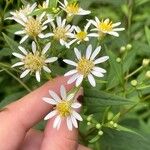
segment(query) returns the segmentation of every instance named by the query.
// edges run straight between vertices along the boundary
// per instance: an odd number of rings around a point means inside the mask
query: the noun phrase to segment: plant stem
[[[143,66],[141,66],[134,71],[125,77],[125,81],[126,80],[135,74],[143,69]]]

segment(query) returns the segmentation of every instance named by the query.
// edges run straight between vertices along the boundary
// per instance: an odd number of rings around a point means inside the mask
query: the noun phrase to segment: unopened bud
[[[123,46],[120,48],[120,52],[124,52],[126,50],[125,46]]]
[[[143,59],[143,61],[142,65],[145,67],[149,65],[150,61],[150,59]]]
[[[116,62],[120,63],[121,62],[121,58],[118,57],[116,60]]]
[[[96,129],[100,129],[101,128],[101,124],[99,123],[97,124],[96,125]]]
[[[135,87],[135,85],[136,87],[138,83],[137,80],[132,80],[131,83],[131,85]]]
[[[132,49],[132,45],[131,44],[127,44],[126,48],[127,50],[131,50]]]
[[[103,131],[100,130],[98,133],[98,135],[101,135],[99,136],[103,135]]]
[[[94,115],[90,115],[87,117],[87,121],[91,121],[92,120],[92,116]]]
[[[115,123],[112,121],[108,122],[112,125]]]
[[[150,78],[150,70],[148,70],[145,75],[147,78]]]
[[[87,122],[87,125],[90,126],[91,124],[91,122]]]
[[[115,123],[112,125],[116,128],[118,125],[119,124]]]

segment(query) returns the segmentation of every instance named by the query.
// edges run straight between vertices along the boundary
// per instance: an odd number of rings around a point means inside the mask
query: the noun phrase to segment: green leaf
[[[89,141],[90,143],[94,143],[98,141],[100,138],[99,134],[98,136],[97,134],[94,138]]]
[[[116,95],[115,95],[102,91],[94,90],[90,89],[89,91],[89,89],[85,89],[85,100],[87,105],[91,107],[89,108],[93,107],[95,109],[96,107],[105,106],[113,106],[126,105],[130,105],[135,103],[130,100]]]
[[[16,42],[5,34],[6,33],[2,33],[5,40],[8,45],[11,49],[13,51],[18,51],[18,43]]]
[[[50,7],[53,8],[53,7],[56,8],[57,6],[58,0],[50,0],[49,4],[50,2]]]
[[[146,25],[145,27],[145,31],[146,37],[149,45],[150,47],[150,30]]]

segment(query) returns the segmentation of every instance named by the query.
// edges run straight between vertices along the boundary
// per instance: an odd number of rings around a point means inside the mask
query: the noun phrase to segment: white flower
[[[77,48],[74,49],[74,51],[78,60],[78,62],[70,61],[72,60],[65,59],[64,62],[75,67],[76,68],[66,73],[65,76],[71,76],[69,80],[68,79],[68,84],[70,84],[76,81],[76,86],[78,86],[82,83],[83,79],[87,77],[90,83],[93,87],[96,86],[96,83],[94,78],[93,75],[97,77],[103,77],[106,72],[106,70],[102,68],[96,66],[96,65],[104,62],[110,58],[108,56],[104,56],[97,59],[94,58],[99,54],[99,53],[101,49],[101,46],[97,47],[92,54],[92,45],[89,45],[87,48],[85,56],[81,56],[81,54]]]
[[[59,7],[64,10],[68,15],[70,18],[70,16],[79,15],[87,15],[91,13],[91,11],[89,11],[85,10],[80,7],[79,6],[77,2],[70,3],[69,4],[67,0],[64,0],[64,4],[59,1],[59,2],[61,6]]]
[[[70,24],[66,25],[66,19],[62,20],[62,19],[59,15],[57,18],[56,16],[56,21],[57,25],[54,24],[54,22],[51,22],[51,24],[53,28],[53,32],[52,33],[48,33],[43,37],[52,37],[57,40],[60,41],[60,44],[67,47],[68,49],[70,45],[68,44],[69,42],[68,43],[68,38],[70,38],[71,34],[74,29],[72,28]]]
[[[23,22],[22,17],[22,15],[27,16],[31,14],[33,12],[37,5],[35,2],[33,5],[27,4],[27,5],[22,7],[21,9],[14,11],[16,12],[11,12],[9,13],[13,16],[11,17],[6,18],[6,19],[15,20],[17,23],[17,20],[22,20]]]
[[[108,20],[108,18],[103,21],[104,20],[100,21],[96,16],[95,19],[96,20],[90,20],[90,22],[97,28],[91,29],[94,31],[98,31],[100,36],[102,35],[100,34],[109,34],[117,37],[120,35],[116,32],[125,30],[125,28],[115,28],[121,24],[121,22],[113,23],[112,24],[112,20],[111,22],[109,18]]]
[[[49,113],[44,119],[45,120],[47,120],[55,116],[56,116],[55,120],[54,121],[53,128],[55,128],[59,129],[61,124],[62,119],[66,119],[67,125],[69,130],[72,130],[73,126],[76,128],[78,128],[78,125],[77,120],[82,121],[82,119],[80,115],[74,110],[77,109],[81,107],[81,104],[77,102],[74,102],[74,94],[72,93],[68,95],[67,94],[65,87],[62,85],[60,88],[60,96],[58,96],[55,92],[51,91],[49,91],[51,98],[44,97],[43,100],[48,103],[52,105],[55,105],[54,110]]]
[[[44,35],[43,36],[42,31],[46,29],[47,27],[47,25],[45,25],[53,20],[50,18],[46,19],[48,20],[43,21],[43,19],[45,16],[45,12],[44,12],[39,16],[38,16],[35,18],[31,16],[26,17],[26,16],[22,14],[22,19],[17,19],[16,21],[23,26],[23,30],[22,30],[15,32],[15,34],[20,35],[25,34],[25,36],[21,39],[20,43],[22,43],[29,37],[33,38],[40,37],[40,38],[42,37],[43,39]]]
[[[71,34],[70,38],[74,38],[73,39],[70,43],[72,43],[68,45],[70,45],[75,42],[77,42],[79,44],[84,41],[89,41],[89,37],[97,37],[99,36],[95,33],[88,33],[88,28],[90,27],[91,23],[92,22],[88,22],[84,28],[84,30],[81,30],[80,27],[76,26],[74,26],[74,28],[76,32]]]
[[[46,58],[46,52],[49,50],[51,43],[47,43],[45,47],[43,48],[42,52],[39,52],[37,49],[35,42],[32,42],[32,52],[29,52],[25,50],[26,49],[20,46],[18,47],[19,49],[22,53],[22,54],[17,53],[13,53],[14,56],[20,59],[20,62],[18,62],[11,67],[16,67],[21,66],[21,68],[23,71],[23,72],[20,76],[20,78],[22,78],[26,76],[27,74],[32,73],[30,74],[35,73],[37,81],[40,82],[40,77],[41,71],[42,69],[47,72],[49,73],[52,71],[47,67],[48,63],[50,63],[55,62],[57,59],[57,57]]]
[[[48,8],[49,4],[49,0],[47,0],[43,2],[42,6],[39,7],[41,8],[42,7],[44,9]]]

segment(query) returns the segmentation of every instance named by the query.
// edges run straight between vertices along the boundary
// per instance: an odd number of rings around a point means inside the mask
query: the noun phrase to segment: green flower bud
[[[131,50],[132,49],[132,45],[131,44],[127,44],[126,48],[127,50]]]
[[[101,135],[99,136],[103,135],[103,131],[100,130],[98,133],[98,135]]]
[[[90,115],[87,117],[87,121],[91,121],[92,120],[92,116],[94,115]]]
[[[120,63],[121,62],[121,58],[118,57],[116,60],[116,62]]]
[[[112,125],[116,128],[118,125],[119,124],[115,123]]]
[[[135,85],[136,87],[138,83],[137,80],[132,80],[131,83],[131,85],[135,87]]]
[[[143,59],[143,61],[142,65],[145,67],[149,65],[150,61],[150,59]]]
[[[96,129],[100,129],[101,128],[101,124],[99,123],[97,124],[96,125]]]
[[[109,124],[112,125],[115,123],[112,121],[110,121]]]
[[[87,122],[87,125],[90,126],[91,124],[91,122]]]
[[[147,78],[150,78],[150,70],[148,70],[145,75]]]
[[[126,49],[125,46],[123,46],[120,48],[120,52],[125,52]]]

